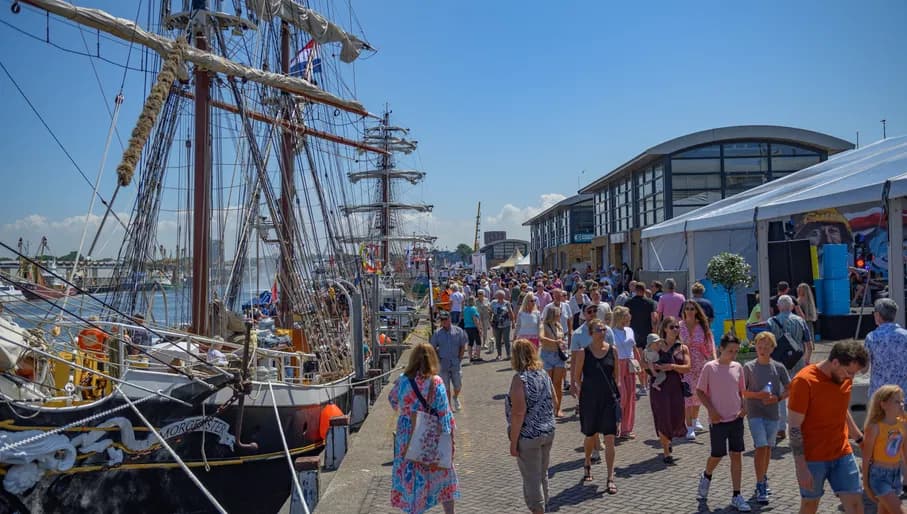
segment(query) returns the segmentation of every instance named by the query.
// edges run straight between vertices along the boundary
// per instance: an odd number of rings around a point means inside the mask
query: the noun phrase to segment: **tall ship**
[[[364,345],[380,330],[382,297],[373,294],[395,255],[424,252],[434,239],[428,235],[402,235],[401,209],[431,210],[395,202],[392,187],[397,180],[420,181],[424,173],[396,169],[394,155],[415,149],[405,132],[353,99],[343,71],[362,54],[375,51],[368,43],[306,4],[290,0],[163,0],[140,2],[134,20],[59,0],[13,0],[9,23],[28,34],[28,19],[49,26],[42,44],[52,44],[55,24],[93,34],[98,44],[127,46],[120,91],[111,105],[110,126],[88,206],[89,215],[100,209],[100,227],[92,234],[86,227],[71,270],[58,278],[64,296],[40,295],[26,307],[7,308],[0,320],[0,512],[277,512],[291,494],[293,458],[322,448],[326,416],[349,411],[352,385],[365,377]],[[111,278],[104,288],[80,288],[81,267],[99,251],[105,230],[123,230]],[[150,78],[137,122],[122,120],[123,86],[133,68]],[[2,247],[42,273],[52,273],[45,265],[1,241]],[[131,135],[121,151],[111,142],[118,122],[130,126]],[[170,222],[177,233],[173,251],[163,251],[161,227]],[[145,287],[150,277],[171,278],[183,287]],[[107,156],[116,164],[116,181],[102,179]],[[358,161],[378,164],[373,170],[351,170]],[[357,197],[374,199],[359,206],[349,201]]]

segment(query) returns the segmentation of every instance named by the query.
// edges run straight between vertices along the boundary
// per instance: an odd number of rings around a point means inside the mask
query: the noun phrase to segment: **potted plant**
[[[750,266],[741,255],[728,252],[722,252],[710,258],[706,270],[706,277],[714,284],[722,286],[728,295],[731,318],[731,331],[736,333],[735,303],[736,291],[741,288],[751,286],[754,281]]]

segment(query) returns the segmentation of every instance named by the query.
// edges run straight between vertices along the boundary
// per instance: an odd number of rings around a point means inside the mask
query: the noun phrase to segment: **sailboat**
[[[93,317],[86,317],[67,299],[43,298],[58,316],[29,324],[0,318],[0,467],[0,512],[276,512],[290,495],[292,458],[321,448],[325,415],[349,409],[352,384],[365,376],[363,342],[366,332],[374,333],[376,299],[363,293],[381,278],[369,275],[352,240],[369,230],[344,213],[349,193],[336,178],[345,167],[338,157],[361,152],[379,158],[392,155],[395,139],[353,138],[331,130],[377,120],[382,134],[392,133],[386,118],[374,115],[358,102],[327,91],[338,84],[327,74],[329,50],[347,64],[372,47],[320,14],[292,0],[235,0],[235,13],[225,13],[219,0],[160,2],[154,32],[100,10],[81,7],[59,0],[20,0],[12,11],[27,6],[156,52],[158,72],[117,169],[117,192],[132,185],[137,191],[129,220],[115,220],[126,228],[109,292],[82,291],[73,281],[82,255],[92,257],[98,235],[85,252],[80,246],[70,277],[61,280],[95,306]],[[182,327],[152,318],[154,295],[130,285],[137,273],[152,273],[159,215],[169,208],[184,212],[192,224],[181,228],[172,266],[192,281],[167,301],[182,300],[188,321]],[[272,330],[254,309],[238,314],[243,301],[259,295],[246,271],[263,265],[257,254],[263,247],[275,253],[277,301]],[[211,194],[222,178],[215,156],[235,167],[243,191],[234,196],[236,207]],[[216,133],[229,117],[237,142],[225,152]],[[220,212],[238,212],[230,239]],[[168,169],[183,168],[176,187],[168,188]],[[175,204],[166,204],[166,189],[182,191]],[[110,200],[101,225],[117,217]],[[387,262],[389,235],[384,232],[382,256]],[[384,198],[385,229],[391,207]]]
[[[53,280],[53,273],[46,273],[23,255],[24,243],[21,237],[18,243],[20,258],[19,278],[9,282],[21,291],[23,296],[28,300],[43,299],[56,299],[76,294],[72,288],[60,287],[55,287],[47,282],[47,279]],[[34,259],[37,259],[49,250],[47,237],[42,238]],[[56,261],[50,264],[50,270],[56,270]]]

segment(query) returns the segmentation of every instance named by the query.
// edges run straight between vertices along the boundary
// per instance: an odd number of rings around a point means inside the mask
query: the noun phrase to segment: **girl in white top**
[[[621,395],[621,408],[622,414],[619,429],[619,439],[632,439],[636,437],[633,431],[635,420],[636,396],[634,386],[636,376],[640,370],[635,369],[640,361],[639,349],[635,345],[634,331],[629,327],[630,315],[629,309],[624,306],[616,306],[612,313],[612,327],[618,359],[618,364],[620,368],[621,390],[627,392]],[[635,367],[632,363],[633,359],[637,363]]]
[[[513,341],[520,338],[524,338],[530,341],[537,349],[539,346],[539,335],[540,317],[538,309],[536,305],[536,299],[534,293],[527,293],[524,298],[519,312],[517,315],[515,328],[512,338]]]

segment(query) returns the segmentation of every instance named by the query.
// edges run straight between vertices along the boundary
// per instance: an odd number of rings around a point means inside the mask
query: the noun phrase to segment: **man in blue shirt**
[[[898,385],[903,389],[907,390],[907,331],[895,322],[898,306],[894,300],[887,298],[881,298],[874,303],[874,317],[877,327],[865,337],[865,345],[870,355],[870,380],[868,392],[870,398],[879,387],[888,384]]]
[[[450,312],[441,310],[439,316],[441,326],[432,336],[430,342],[437,352],[440,365],[440,375],[444,381],[448,396],[449,403],[453,406],[453,411],[460,411],[461,405],[458,398],[462,388],[461,367],[461,362],[464,356],[468,340],[466,332],[461,328],[451,322]]]

